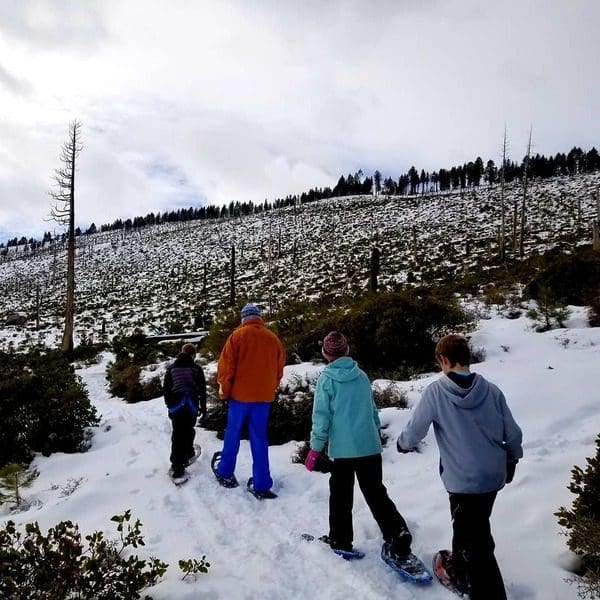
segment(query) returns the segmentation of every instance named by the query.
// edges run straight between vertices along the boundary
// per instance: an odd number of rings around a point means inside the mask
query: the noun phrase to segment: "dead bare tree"
[[[530,131],[527,149],[527,154],[524,163],[523,186],[523,195],[521,207],[520,231],[519,246],[519,254],[522,259],[524,256],[524,242],[526,222],[526,206],[527,200],[528,180],[529,164],[531,152],[532,136],[532,127],[530,127]]]
[[[594,196],[596,203],[596,219],[593,225],[593,249],[596,251],[600,251],[600,192],[596,190]]]
[[[75,261],[75,187],[76,161],[83,147],[80,142],[81,130],[81,123],[75,119],[69,124],[68,139],[64,142],[60,156],[60,160],[64,165],[60,168],[55,170],[54,181],[54,189],[48,192],[54,202],[50,214],[50,218],[60,224],[68,227],[67,248],[67,287],[65,317],[65,326],[61,348],[62,352],[72,352],[74,345],[73,339],[74,323]]]
[[[499,234],[499,259],[504,261],[505,255],[505,230],[506,226],[505,203],[505,177],[506,161],[507,139],[507,129],[505,124],[503,143],[501,176],[500,184],[501,182],[500,194],[501,216],[501,222]]]

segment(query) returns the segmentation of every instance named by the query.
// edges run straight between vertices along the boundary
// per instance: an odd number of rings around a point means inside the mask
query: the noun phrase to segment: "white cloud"
[[[85,148],[80,158],[78,214],[83,226],[194,203],[271,198],[335,183],[342,172],[379,169],[396,177],[413,163],[429,170],[462,162],[477,156],[498,158],[504,123],[508,124],[511,153],[514,159],[522,157],[531,123],[537,151],[549,153],[598,144],[600,124],[597,118],[600,5],[590,0],[483,3],[473,0],[368,2],[361,0],[321,2],[230,1],[105,1],[27,0],[0,3],[0,101],[5,109],[0,126],[0,230],[42,230],[49,205],[46,193],[70,119],[82,120]]]

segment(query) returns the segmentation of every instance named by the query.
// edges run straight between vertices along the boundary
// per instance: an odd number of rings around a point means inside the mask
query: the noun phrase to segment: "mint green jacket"
[[[379,432],[380,422],[377,409],[374,403],[370,381],[366,375],[352,358],[346,356],[339,358],[328,364],[319,376],[316,386],[312,417],[312,429],[310,441],[311,448],[321,452],[328,441],[328,454],[330,458],[354,458],[381,453],[382,449]]]

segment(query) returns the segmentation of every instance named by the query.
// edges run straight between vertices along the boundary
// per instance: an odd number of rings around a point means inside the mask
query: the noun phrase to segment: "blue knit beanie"
[[[241,322],[243,323],[249,319],[252,318],[261,316],[260,310],[255,304],[249,303],[244,306],[241,311]]]

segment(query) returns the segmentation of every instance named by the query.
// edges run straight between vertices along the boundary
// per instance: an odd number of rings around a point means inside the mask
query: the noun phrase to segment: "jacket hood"
[[[329,377],[335,381],[342,382],[351,381],[359,377],[361,372],[356,362],[352,358],[345,356],[337,359],[328,364],[323,371],[322,374]]]
[[[464,409],[472,409],[477,407],[483,402],[487,395],[489,386],[487,381],[479,374],[475,374],[472,384],[469,388],[463,389],[453,381],[448,376],[444,375],[439,379],[439,383],[450,396],[451,401],[457,406]]]

